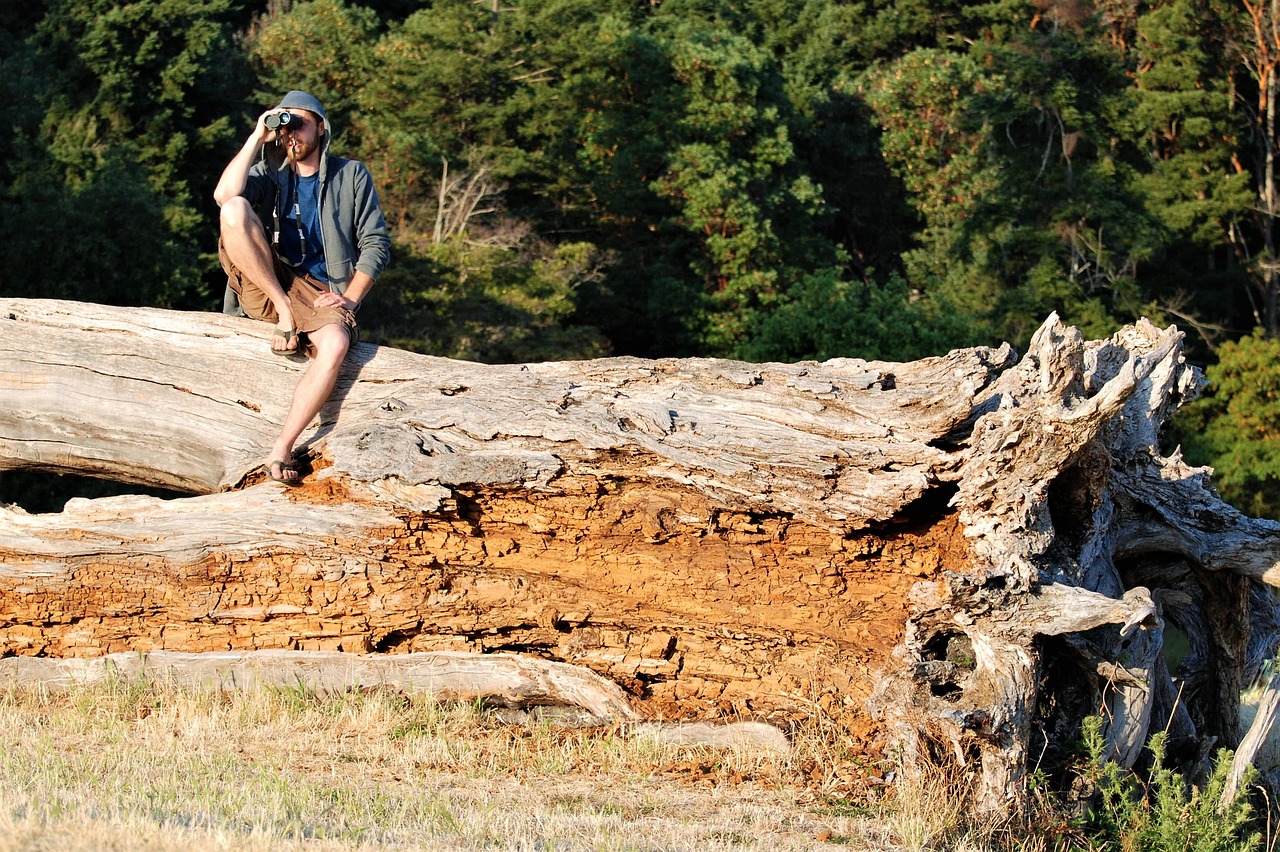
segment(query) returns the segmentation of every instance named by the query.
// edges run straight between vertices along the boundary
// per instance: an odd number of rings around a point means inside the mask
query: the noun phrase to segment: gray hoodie
[[[372,177],[363,163],[330,154],[328,149],[334,130],[320,101],[306,92],[290,91],[276,108],[305,109],[318,115],[325,127],[320,168],[320,216],[323,248],[331,290],[343,295],[357,268],[376,280],[390,258],[390,241]],[[274,203],[283,218],[288,201],[292,171],[282,150],[276,145],[264,145],[260,161],[251,169],[242,195],[252,204],[261,220],[271,229],[276,218],[271,208]],[[228,287],[228,297],[224,302],[224,312],[239,313],[239,307]]]

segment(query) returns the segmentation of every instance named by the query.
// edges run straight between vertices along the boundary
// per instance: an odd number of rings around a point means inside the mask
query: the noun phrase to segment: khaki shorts
[[[312,332],[326,325],[339,324],[346,328],[353,344],[358,340],[358,333],[355,316],[351,311],[340,307],[315,307],[315,301],[320,295],[330,292],[328,285],[285,264],[277,257],[275,261],[276,276],[288,296],[296,329],[301,334]],[[220,240],[219,245],[219,260],[228,277],[228,284],[235,293],[246,316],[256,320],[274,323],[278,322],[278,314],[273,304],[260,287],[242,273],[228,258]]]

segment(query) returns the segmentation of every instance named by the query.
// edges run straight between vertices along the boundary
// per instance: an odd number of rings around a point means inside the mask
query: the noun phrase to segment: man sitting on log
[[[341,364],[357,335],[354,313],[390,258],[390,242],[372,177],[363,163],[328,154],[333,128],[319,99],[305,92],[291,91],[272,109],[259,116],[254,130],[223,172],[213,195],[221,209],[220,259],[229,279],[224,311],[276,324],[271,350],[285,356],[302,352],[313,358],[295,390],[283,427],[265,464],[270,478],[295,485],[302,477],[293,460],[294,443],[333,391]]]

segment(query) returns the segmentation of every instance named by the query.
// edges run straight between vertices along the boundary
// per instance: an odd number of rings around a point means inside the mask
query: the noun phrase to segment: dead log
[[[21,656],[0,659],[0,680],[38,685],[52,692],[108,682],[149,683],[205,691],[226,691],[264,686],[279,689],[301,688],[315,694],[332,695],[358,689],[387,689],[406,694],[428,694],[441,700],[470,702],[481,700],[497,706],[516,708],[540,707],[573,708],[580,712],[575,721],[584,725],[613,725],[633,721],[636,717],[623,691],[614,683],[577,666],[508,654],[477,655],[456,652],[392,655],[275,651],[183,653],[154,650],[147,653],[119,652],[100,657],[55,659]]]
[[[1104,341],[1088,341],[1050,316],[1019,361],[1010,348],[962,350],[904,365],[843,359],[820,363],[754,364],[708,359],[635,359],[485,367],[360,344],[303,447],[310,472],[298,489],[266,481],[259,468],[303,364],[271,355],[262,326],[226,317],[46,301],[0,300],[0,469],[71,471],[175,489],[192,497],[73,500],[60,515],[0,512],[0,655],[69,658],[127,652],[331,651],[374,656],[449,651],[514,653],[584,667],[622,687],[639,717],[792,719],[818,710],[839,719],[870,751],[896,741],[908,761],[943,752],[972,768],[987,808],[1016,801],[1029,764],[1051,762],[1089,714],[1104,712],[1115,757],[1134,762],[1151,730],[1169,728],[1187,761],[1239,740],[1238,692],[1275,650],[1279,617],[1265,586],[1280,580],[1280,525],[1245,518],[1214,496],[1204,472],[1158,450],[1158,432],[1201,380],[1182,359],[1180,333],[1141,322]],[[1190,639],[1191,654],[1171,673],[1163,654],[1168,623]]]

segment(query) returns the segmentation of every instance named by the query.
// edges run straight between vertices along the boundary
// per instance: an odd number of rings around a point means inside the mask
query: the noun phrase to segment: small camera
[[[269,114],[264,120],[264,126],[269,130],[287,130],[291,131],[299,129],[303,123],[301,117],[288,112],[278,112]]]

